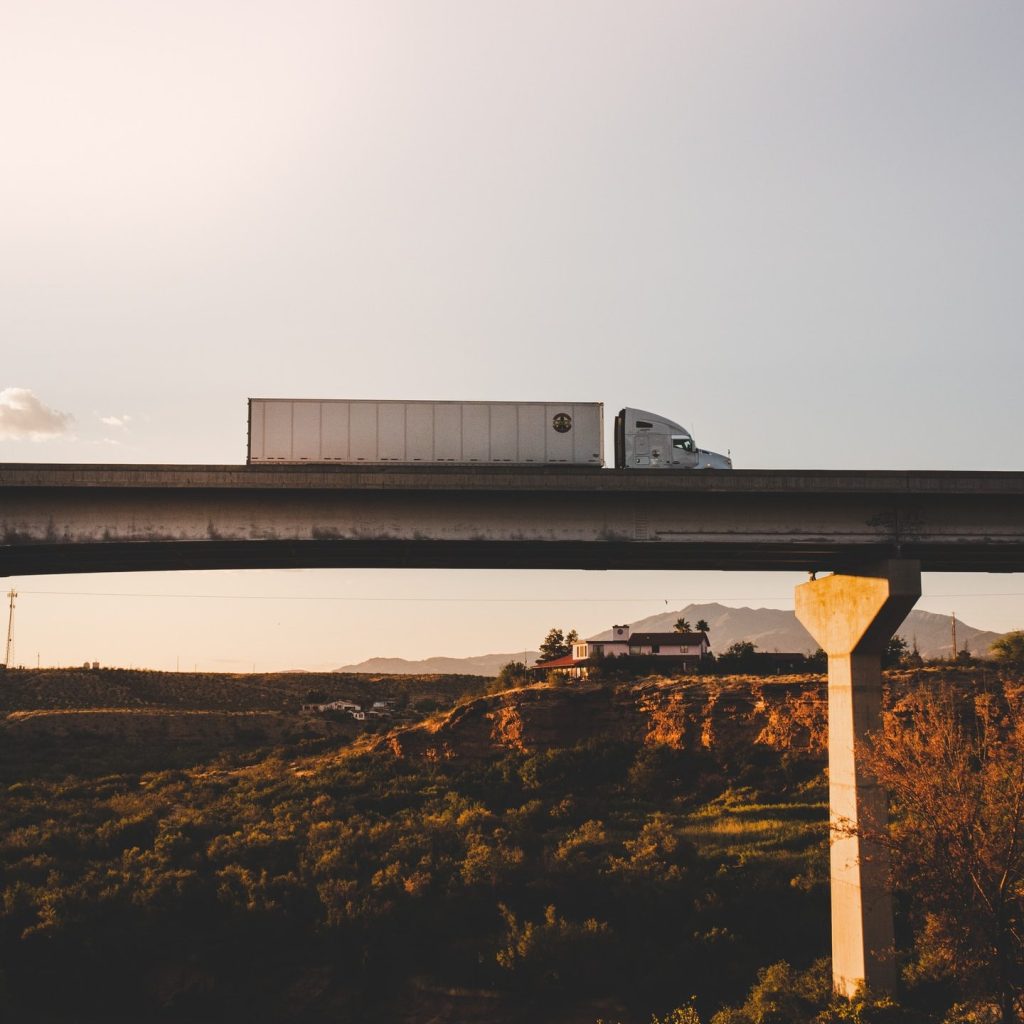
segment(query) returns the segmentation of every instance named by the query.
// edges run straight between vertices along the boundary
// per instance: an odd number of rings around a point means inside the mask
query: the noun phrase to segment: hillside
[[[625,738],[622,726],[663,712],[632,711],[632,692],[596,701],[587,691],[535,689],[464,703],[432,716],[457,757],[414,749],[419,726],[397,732],[402,758],[383,735],[356,740],[262,735],[260,748],[230,731],[237,720],[265,730],[281,712],[185,709],[206,691],[218,703],[239,703],[241,680],[123,679],[99,672],[77,694],[96,705],[121,686],[128,708],[13,710],[9,694],[1,754],[7,798],[0,805],[0,948],[9,978],[0,1005],[13,1018],[53,1023],[158,1019],[173,1024],[204,1020],[519,1024],[591,1024],[599,1018],[634,1024],[698,991],[713,1006],[749,985],[764,959],[753,918],[788,918],[773,936],[773,953],[805,958],[827,939],[820,870],[825,813],[814,763],[783,804],[763,809],[752,796],[711,804],[728,786],[721,767],[656,742]],[[469,757],[469,725],[501,709],[503,741]],[[76,698],[73,673],[40,681],[35,695],[66,704]],[[275,680],[254,681],[253,702],[267,703]],[[717,928],[729,930],[729,962],[718,963]],[[9,693],[32,697],[32,681],[21,678]]]
[[[703,1022],[747,991],[763,968],[782,959],[809,971],[829,949],[824,685],[821,677],[643,679],[617,686],[534,686],[481,697],[467,692],[421,721],[376,734],[345,734],[268,704],[295,702],[295,689],[332,681],[297,677],[199,677],[101,671],[7,674],[0,751],[0,953],[5,967],[0,1016],[58,1024],[155,1020],[176,1024],[205,1020],[374,1024],[592,1024],[599,1019],[644,1024],[695,997]],[[891,673],[887,706],[903,713],[902,699],[917,684],[929,694],[953,686],[962,705],[1020,711],[1022,687],[981,668]],[[465,680],[351,677],[335,686],[455,689]]]
[[[71,668],[67,669],[7,670],[0,675],[0,784],[29,769],[37,776],[54,777],[66,772],[92,777],[108,772],[178,769],[224,755],[254,754],[279,745],[325,742],[344,747],[369,729],[381,729],[382,723],[356,722],[347,716],[299,715],[300,706],[305,700],[326,701],[344,698],[364,705],[391,697],[401,718],[416,718],[481,691],[486,680],[480,677],[436,675],[400,676],[347,675],[336,673],[275,673],[259,674],[173,673],[137,670]]]
[[[65,668],[61,669],[9,669],[0,676],[0,712],[32,709],[155,708],[245,712],[264,711],[294,712],[312,694],[319,700],[350,699],[360,703],[389,697],[413,704],[445,704],[482,689],[485,677],[465,674],[423,673],[399,675],[329,672],[231,674],[225,673],[175,673],[145,670]]]

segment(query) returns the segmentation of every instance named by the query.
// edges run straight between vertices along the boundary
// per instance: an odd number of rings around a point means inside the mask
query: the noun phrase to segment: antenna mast
[[[9,666],[10,658],[10,653],[12,644],[13,614],[15,605],[15,601],[18,595],[16,590],[12,588],[7,595],[9,599],[9,612],[4,667]]]
[[[956,631],[956,621],[955,612],[953,612],[951,617],[952,639],[952,644],[953,652],[952,657],[955,662],[958,654]]]

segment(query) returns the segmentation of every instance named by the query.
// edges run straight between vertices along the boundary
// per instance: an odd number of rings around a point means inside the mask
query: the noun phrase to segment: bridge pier
[[[837,574],[796,587],[796,615],[828,655],[829,786],[830,790],[830,869],[833,983],[836,991],[850,998],[861,985],[875,993],[892,993],[896,984],[892,902],[887,848],[850,832],[860,826],[887,826],[887,796],[862,763],[865,738],[881,726],[881,660],[889,640],[921,594],[920,562],[894,559],[858,570],[856,574]]]

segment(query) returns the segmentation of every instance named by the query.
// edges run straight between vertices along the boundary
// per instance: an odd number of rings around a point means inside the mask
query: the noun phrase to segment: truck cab
[[[633,408],[623,408],[616,417],[614,427],[615,468],[640,469],[732,469],[732,462],[730,457],[701,449],[696,446],[690,433],[680,425],[660,415]]]

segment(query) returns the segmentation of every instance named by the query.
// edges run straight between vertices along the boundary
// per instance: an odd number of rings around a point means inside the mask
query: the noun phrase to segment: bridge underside
[[[841,545],[795,541],[755,545],[704,541],[685,543],[492,541],[380,540],[211,540],[207,541],[113,542],[67,544],[31,544],[0,549],[0,575],[12,576],[107,572],[232,569],[354,568],[669,570],[816,571],[851,570],[863,564],[894,558],[919,560],[929,571],[1024,572],[1024,545],[961,544],[944,546],[867,544]]]
[[[1024,571],[1024,474],[773,471],[693,472],[687,473],[507,467],[213,467],[0,465],[0,575],[229,568],[385,567],[509,569],[631,569],[844,570],[887,559],[912,559],[926,571]]]

